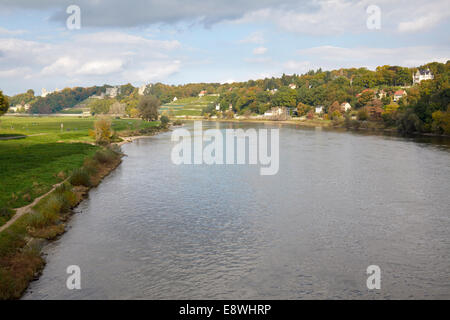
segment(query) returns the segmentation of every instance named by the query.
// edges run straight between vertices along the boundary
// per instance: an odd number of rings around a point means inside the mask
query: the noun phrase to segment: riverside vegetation
[[[107,97],[103,100],[91,101],[85,98],[90,94],[105,93],[106,87],[78,88],[68,88],[51,94],[44,98],[34,96],[33,90],[11,97],[11,104],[22,101],[31,105],[29,112],[37,113],[58,112],[83,104],[94,113],[115,114],[120,108],[112,107],[118,104],[122,105],[122,112],[131,117],[139,116],[141,97],[156,97],[163,105],[159,110],[171,117],[183,116],[187,117],[198,116],[226,118],[258,116],[275,107],[289,108],[292,115],[305,118],[304,124],[318,121],[322,125],[329,123],[334,126],[344,126],[355,129],[362,129],[376,127],[396,130],[404,134],[417,133],[450,134],[450,60],[445,63],[432,62],[421,66],[412,68],[384,65],[372,71],[365,68],[350,68],[327,71],[321,69],[313,70],[301,75],[296,74],[234,83],[196,83],[176,86],[159,83],[147,86],[143,92],[129,84],[118,87],[119,94],[115,97]],[[434,77],[414,84],[413,76],[418,70],[429,70]],[[351,106],[351,111],[345,112],[340,105],[347,103]],[[314,112],[316,107],[321,107],[319,113]],[[344,119],[348,115],[350,120]]]
[[[0,299],[18,299],[27,287],[29,282],[38,276],[45,263],[41,255],[41,248],[46,242],[56,238],[65,232],[65,223],[72,213],[71,209],[78,205],[90,188],[97,186],[103,178],[121,163],[122,154],[119,147],[113,143],[124,141],[121,137],[132,136],[150,135],[166,129],[168,125],[165,118],[162,126],[159,121],[151,122],[133,119],[85,119],[71,118],[60,119],[47,117],[39,118],[2,117],[1,130],[3,137],[18,135],[25,138],[0,141],[0,218],[0,228],[4,228],[0,233]],[[34,205],[33,201],[46,194],[49,190],[53,190]],[[12,209],[31,204],[31,208],[23,207],[19,209]]]

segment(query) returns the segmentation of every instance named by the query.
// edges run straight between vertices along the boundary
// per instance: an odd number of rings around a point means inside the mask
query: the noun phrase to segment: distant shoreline
[[[360,128],[356,129],[352,128],[347,128],[344,126],[333,126],[331,121],[325,122],[322,120],[272,120],[266,119],[262,120],[252,119],[213,119],[195,118],[183,119],[177,118],[177,120],[188,121],[222,122],[241,123],[252,123],[290,125],[295,125],[300,127],[311,128],[323,128],[340,132],[357,132],[380,133],[390,134],[395,135],[401,137],[402,135],[398,132],[396,128],[378,128],[374,127],[368,128]],[[450,138],[450,135],[442,135],[431,133],[421,133],[417,132],[409,136],[439,137],[446,138]]]

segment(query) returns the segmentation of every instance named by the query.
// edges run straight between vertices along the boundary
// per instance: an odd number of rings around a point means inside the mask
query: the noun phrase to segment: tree
[[[94,136],[94,137],[97,144],[102,145],[106,145],[110,143],[112,138],[113,134],[111,127],[111,120],[106,118],[104,118],[97,120],[94,124],[94,131],[90,134]]]
[[[143,96],[140,100],[138,106],[141,118],[147,121],[151,121],[159,119],[158,118],[158,111],[161,104],[159,99],[154,96],[150,95],[151,96]]]
[[[434,112],[432,115],[433,120],[432,127],[433,132],[440,134],[445,134],[450,135],[450,107],[449,110],[445,112],[439,111]]]
[[[330,114],[337,113],[337,115],[340,115],[342,110],[340,109],[342,109],[338,101],[334,101],[330,106],[328,110],[329,115]]]
[[[3,95],[2,91],[0,91],[0,116],[7,112],[9,108],[9,102],[7,97]]]
[[[312,110],[312,107],[305,104],[301,102],[299,102],[297,106],[297,112],[299,116],[303,116],[307,114],[308,114],[308,112]]]
[[[94,114],[105,114],[109,113],[111,107],[115,100],[105,99],[98,99],[94,101],[89,105],[91,113]]]
[[[356,104],[356,108],[358,109],[364,107],[366,104],[374,99],[375,99],[375,95],[374,91],[370,90],[364,90],[359,96]]]

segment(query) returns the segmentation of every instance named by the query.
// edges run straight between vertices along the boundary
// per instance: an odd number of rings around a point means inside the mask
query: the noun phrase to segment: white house
[[[220,111],[220,104],[217,104],[215,107],[216,111]]]
[[[202,97],[206,95],[207,91],[203,90],[199,92],[201,93],[198,94],[199,97]]]
[[[380,90],[379,92],[378,90],[378,95],[379,99],[382,99],[386,97],[387,95],[387,94],[384,90]]]
[[[52,93],[52,91],[48,91],[44,88],[42,88],[41,95],[41,97],[45,97],[50,94]]]
[[[289,88],[291,89],[295,89],[298,87],[296,85],[292,83],[292,84],[289,85]]]
[[[417,70],[418,71],[414,74],[413,75],[413,84],[419,84],[421,81],[426,80],[430,80],[434,79],[434,76],[428,68],[427,69]]]
[[[407,95],[406,91],[404,90],[399,90],[394,93],[394,102],[396,102],[402,98],[403,97]]]
[[[325,107],[321,106],[316,106],[315,109],[315,113],[319,114],[323,112],[323,108]]]
[[[12,113],[16,113],[22,110],[26,112],[27,111],[31,108],[31,105],[29,104],[21,105],[23,104],[18,104],[14,106],[12,106],[7,110]]]
[[[282,116],[282,115],[287,113],[287,109],[286,108],[278,107],[274,107],[264,113],[264,116],[267,117],[277,117]]]
[[[351,105],[347,102],[345,102],[341,104],[341,109],[345,110],[344,111],[344,112],[348,112],[347,111],[352,109]]]
[[[144,86],[143,84],[140,88],[139,86],[138,93],[140,95],[144,95],[144,93],[147,87],[148,86],[144,84]]]
[[[173,102],[175,102],[179,99],[176,97],[175,97],[173,98]]]

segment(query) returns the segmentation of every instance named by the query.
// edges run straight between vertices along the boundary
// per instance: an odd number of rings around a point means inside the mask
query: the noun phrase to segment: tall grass
[[[74,170],[69,180],[72,185],[75,186],[81,186],[90,187],[91,185],[91,181],[89,173],[85,168],[80,168]]]

